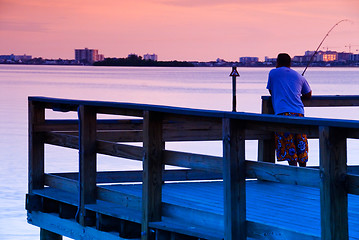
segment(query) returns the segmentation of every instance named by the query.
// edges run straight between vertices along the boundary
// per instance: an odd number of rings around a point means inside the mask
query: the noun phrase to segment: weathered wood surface
[[[28,160],[29,158],[28,171],[28,190],[30,194],[33,189],[39,189],[43,188],[44,184],[44,138],[42,133],[35,131],[36,125],[41,124],[45,121],[45,110],[41,104],[36,104],[33,102],[29,102],[28,108],[28,112],[29,136],[29,153]]]
[[[249,228],[248,231],[253,237],[257,235],[274,234],[278,236],[294,236],[295,232],[293,232],[289,226],[293,226],[292,221],[299,221],[302,225],[295,224],[295,231],[302,231],[309,235],[312,230],[308,231],[306,224],[310,223],[310,229],[314,228],[312,225],[315,221],[318,229],[315,231],[320,231],[320,196],[318,189],[294,185],[281,184],[273,182],[265,182],[247,181],[247,220],[257,222],[270,222],[271,227],[258,228],[256,224],[254,229]],[[188,206],[195,209],[188,212],[194,216],[200,214],[192,224],[200,225],[203,220],[201,217],[205,216],[206,222],[205,226],[218,225],[218,216],[215,214],[223,214],[223,196],[217,193],[223,191],[221,182],[214,183],[200,183],[164,184],[163,201],[171,205],[166,205],[164,214],[172,218],[180,218],[181,222],[185,220],[183,217],[183,207]],[[98,211],[105,214],[112,212],[111,216],[119,217],[133,221],[140,221],[140,216],[142,188],[141,185],[118,185],[98,187],[98,198],[105,202],[101,206],[92,204],[86,206],[86,208]],[[76,194],[71,193],[65,194],[66,189],[64,189],[62,198],[59,190],[43,189],[45,190],[36,190],[34,193],[71,204],[77,205]],[[348,209],[349,213],[349,224],[358,224],[359,218],[359,196],[350,196]],[[138,216],[137,220],[133,217],[137,215],[132,209],[138,209]],[[351,225],[349,229],[350,236],[355,226]],[[350,239],[359,239],[353,236],[359,236],[354,232]],[[111,207],[112,202],[118,209]],[[256,201],[259,196],[262,203]],[[282,229],[287,224],[286,230]],[[182,206],[182,208],[176,206]]]
[[[320,118],[302,118],[300,122],[297,122],[298,118],[292,117],[281,117],[268,114],[261,114],[238,112],[231,112],[208,110],[204,110],[184,108],[151,105],[141,104],[121,103],[94,101],[89,101],[73,100],[38,97],[29,97],[29,101],[40,102],[47,108],[52,109],[52,106],[58,104],[68,105],[71,110],[76,111],[78,105],[84,105],[95,106],[98,113],[102,113],[100,109],[104,108],[125,109],[140,111],[141,109],[141,114],[138,113],[138,116],[142,117],[144,111],[150,111],[161,112],[167,115],[179,116],[183,115],[181,119],[185,116],[189,119],[194,118],[195,121],[199,116],[204,119],[209,118],[218,118],[216,119],[229,118],[260,123],[269,123],[267,122],[277,123],[278,127],[273,127],[275,131],[284,130],[284,129],[289,130],[293,126],[301,125],[302,126],[325,126],[349,128],[353,129],[355,131],[359,128],[357,121],[351,120],[326,119]],[[112,114],[125,115],[120,112]],[[135,114],[129,116],[136,116]]]
[[[341,106],[339,107],[346,106],[359,106],[359,96],[357,95],[323,95],[321,96],[314,96],[309,100],[304,100],[303,102],[305,107],[328,107]],[[266,102],[266,106],[271,106],[271,97],[269,96],[263,96],[261,97],[264,102]],[[271,108],[273,107],[268,107]]]
[[[224,205],[224,238],[230,240],[246,240],[247,236],[246,215],[246,174],[245,151],[245,122],[237,121],[225,118],[223,121],[223,171]]]
[[[96,175],[97,171],[96,142],[96,113],[92,107],[82,106],[79,107],[80,123],[80,155],[79,159],[80,165],[80,175],[79,179],[80,189],[80,213],[79,217],[81,225],[85,225],[86,212],[85,207],[86,204],[95,203],[96,201]]]
[[[320,239],[320,190],[316,188],[262,181],[253,181],[249,180],[246,187],[247,209],[248,230],[249,237],[268,236],[280,236],[286,239],[293,239],[293,236],[307,236],[299,239]],[[205,229],[210,227],[213,231],[217,232],[218,237],[224,236],[224,222],[218,217],[223,215],[224,211],[223,204],[224,198],[222,194],[217,194],[223,192],[223,182],[190,183],[171,183],[163,185],[163,194],[162,198],[165,205],[164,212],[166,218],[162,219],[162,228],[166,227],[166,219],[170,222],[175,221],[184,225],[191,226],[198,226],[198,233],[201,226]],[[126,206],[126,199],[134,200],[131,202],[137,202],[136,206],[126,207],[128,211],[141,208],[142,185],[138,185],[113,185],[100,187],[101,191],[105,190],[109,191],[106,200],[121,206]],[[349,226],[349,239],[359,239],[359,229],[356,227],[359,223],[359,196],[354,195],[350,195],[348,200]],[[90,205],[87,207],[108,215],[111,211],[114,216],[122,216],[120,208],[106,207],[106,202],[95,205]],[[180,213],[185,209],[192,217]],[[191,230],[186,228],[181,231],[187,230],[187,234]],[[266,226],[255,223],[266,223]],[[168,223],[167,229],[172,229]],[[257,201],[259,197],[262,201]],[[140,219],[140,211],[138,211],[139,217]],[[45,190],[36,190],[39,192]]]
[[[201,180],[221,180],[223,176],[222,177],[222,173],[215,174],[204,171],[195,170],[189,169],[171,169],[167,170],[164,170],[162,180],[165,181],[178,181]],[[110,183],[119,183],[142,182],[143,178],[143,172],[140,170],[133,170],[129,171],[105,171],[97,172],[97,184]],[[65,173],[59,173],[45,174],[45,185],[50,186],[57,188],[61,188],[51,185],[57,182],[65,186],[67,185],[71,185],[71,182],[76,182],[78,179],[78,172],[67,172]],[[60,182],[63,181],[63,183]]]
[[[327,239],[349,239],[348,228],[348,196],[346,188],[346,164],[347,160],[345,131],[336,128],[320,127],[320,165],[321,179],[322,179],[320,187],[321,196],[320,200],[321,204],[321,214],[322,218],[321,222],[322,238]]]
[[[162,150],[164,149],[162,133],[163,129],[162,120],[163,122],[162,114],[160,113],[145,111],[144,114],[144,137],[143,146],[144,150],[143,163],[143,181],[142,206],[143,212],[141,234],[141,239],[146,240],[150,239],[149,227],[149,223],[153,221],[160,221],[162,214],[162,172],[164,168],[164,164]]]
[[[28,214],[28,222],[32,224],[37,226],[42,225],[44,229],[46,229],[53,233],[57,232],[61,232],[62,234],[74,239],[83,239],[104,240],[102,239],[111,240],[123,240],[119,236],[109,232],[100,231],[92,227],[83,227],[78,224],[72,219],[63,219],[48,213],[37,212],[33,212],[30,214]]]
[[[70,100],[29,97],[29,190],[27,207],[30,221],[32,212],[40,210],[44,213],[54,213],[65,219],[74,219],[78,207],[83,230],[93,224],[97,230],[114,229],[122,236],[130,236],[132,231],[121,231],[124,226],[139,232],[134,234],[145,240],[150,238],[150,228],[158,229],[160,238],[182,234],[211,239],[273,238],[328,239],[358,239],[359,234],[355,227],[359,222],[359,211],[358,196],[349,195],[359,193],[359,179],[357,167],[346,167],[346,138],[359,138],[359,121],[327,119],[286,117],[261,114],[200,110],[138,104]],[[271,141],[274,131],[305,133],[320,140],[320,165],[319,169],[299,168],[273,164],[273,147]],[[44,143],[80,150],[80,173],[44,174]],[[140,181],[144,184],[127,185],[103,185],[103,183],[119,183],[127,176],[123,173],[96,173],[96,153],[129,159],[143,161],[143,172],[127,173],[128,182]],[[223,157],[165,150],[165,141],[199,141],[204,140],[223,140]],[[56,111],[79,111],[80,121],[45,120],[44,108]],[[329,106],[335,105],[334,99],[340,100],[342,106],[356,106],[359,97],[348,98],[317,98],[304,104],[316,106],[324,103]],[[244,157],[245,143],[248,139],[259,139],[259,162],[246,161]],[[168,183],[166,179],[177,181],[188,178],[190,172],[192,177],[214,179],[223,177],[223,182]],[[96,120],[97,113],[131,116],[137,119]],[[164,169],[164,164],[188,168],[185,177],[183,171],[177,170],[176,174],[168,175]],[[55,232],[45,223],[41,226],[47,231],[59,234],[59,225]],[[143,142],[143,148],[119,142]],[[271,113],[270,101],[263,105],[264,112]],[[43,220],[49,216],[40,214]]]

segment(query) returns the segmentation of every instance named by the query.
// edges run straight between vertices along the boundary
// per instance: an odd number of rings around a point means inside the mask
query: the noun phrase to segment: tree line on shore
[[[92,64],[95,66],[151,66],[170,67],[191,67],[195,66],[192,63],[184,61],[161,61],[145,60],[140,56],[132,55],[127,58],[106,58],[102,61],[99,61]]]

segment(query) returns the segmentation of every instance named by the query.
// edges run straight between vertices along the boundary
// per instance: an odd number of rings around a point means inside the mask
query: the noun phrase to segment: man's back
[[[310,87],[305,78],[295,71],[287,67],[279,67],[271,70],[269,74],[267,87],[270,91],[272,96],[272,100],[275,113],[276,114],[287,112],[304,114],[304,108],[303,104],[301,100],[301,95],[307,94],[311,91]]]

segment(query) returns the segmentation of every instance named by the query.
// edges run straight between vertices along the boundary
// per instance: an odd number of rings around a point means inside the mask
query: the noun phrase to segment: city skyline
[[[107,57],[127,56],[128,52],[143,53],[155,53],[159,56],[158,60],[209,61],[219,57],[231,61],[236,61],[239,56],[258,56],[262,59],[266,56],[275,57],[278,52],[287,52],[292,56],[299,55],[309,49],[314,50],[330,28],[341,19],[351,20],[341,23],[330,35],[323,44],[323,48],[328,48],[339,52],[350,51],[355,53],[359,46],[359,2],[355,0],[305,0],[297,1],[271,0],[242,1],[228,0],[195,1],[185,0],[145,0],[131,1],[105,0],[100,3],[94,0],[82,1],[65,0],[58,2],[39,0],[18,1],[0,0],[0,32],[2,36],[0,47],[0,54],[31,55],[35,57],[73,59],[73,49],[86,47],[100,49],[102,54]]]

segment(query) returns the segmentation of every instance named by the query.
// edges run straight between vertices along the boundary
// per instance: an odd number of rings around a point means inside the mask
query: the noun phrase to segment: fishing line
[[[334,25],[327,33],[322,40],[314,53],[311,57],[310,60],[304,70],[302,74],[303,77],[304,75],[304,74],[309,66],[312,62],[315,56],[318,52],[318,51],[325,40],[329,35],[332,30],[341,23],[345,21],[349,21],[348,19],[344,19],[342,20],[341,20]]]

